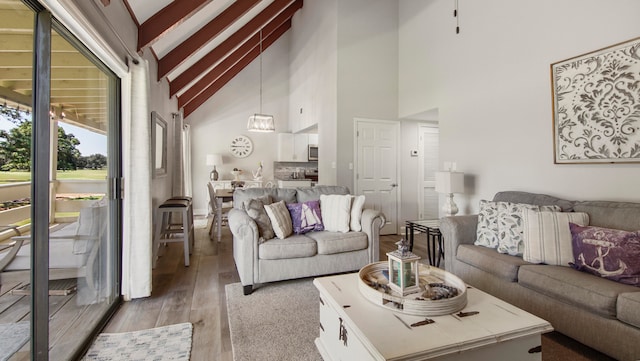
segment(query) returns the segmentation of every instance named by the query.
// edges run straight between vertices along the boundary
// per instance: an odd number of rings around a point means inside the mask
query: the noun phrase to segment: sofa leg
[[[250,295],[252,293],[253,289],[252,290],[252,285],[246,285],[244,286],[243,287],[243,291],[244,295]]]

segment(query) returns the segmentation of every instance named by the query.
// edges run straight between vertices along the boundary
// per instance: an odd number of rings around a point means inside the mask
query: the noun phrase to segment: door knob
[[[395,183],[393,183],[392,182],[391,187],[396,187],[399,185]]]

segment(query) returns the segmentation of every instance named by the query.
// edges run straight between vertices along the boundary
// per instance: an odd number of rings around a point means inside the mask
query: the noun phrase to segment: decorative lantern
[[[389,285],[393,291],[395,291],[403,296],[403,297],[409,294],[420,292],[419,281],[419,267],[418,260],[421,258],[409,251],[409,245],[407,241],[403,239],[396,243],[398,246],[398,250],[387,253],[388,258],[389,278]]]

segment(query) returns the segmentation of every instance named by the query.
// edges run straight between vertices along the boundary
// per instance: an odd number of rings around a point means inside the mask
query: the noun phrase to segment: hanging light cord
[[[460,30],[459,25],[459,0],[455,0],[455,7],[454,12],[453,14],[456,19],[456,34],[459,34]]]
[[[262,44],[263,39],[262,36],[262,29],[260,29],[260,44],[259,42],[260,56],[259,62],[260,68],[260,85],[259,89],[260,105],[260,114],[262,114],[262,73],[263,69],[262,58],[262,53],[263,49]]]

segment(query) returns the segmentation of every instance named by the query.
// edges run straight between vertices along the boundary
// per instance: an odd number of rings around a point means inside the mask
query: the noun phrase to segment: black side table
[[[406,221],[406,238],[409,242],[411,251],[413,250],[414,238],[414,232],[419,231],[425,233],[427,237],[427,253],[429,264],[438,268],[441,260],[444,256],[444,252],[443,248],[442,235],[439,229],[439,219],[434,220],[420,220]]]

